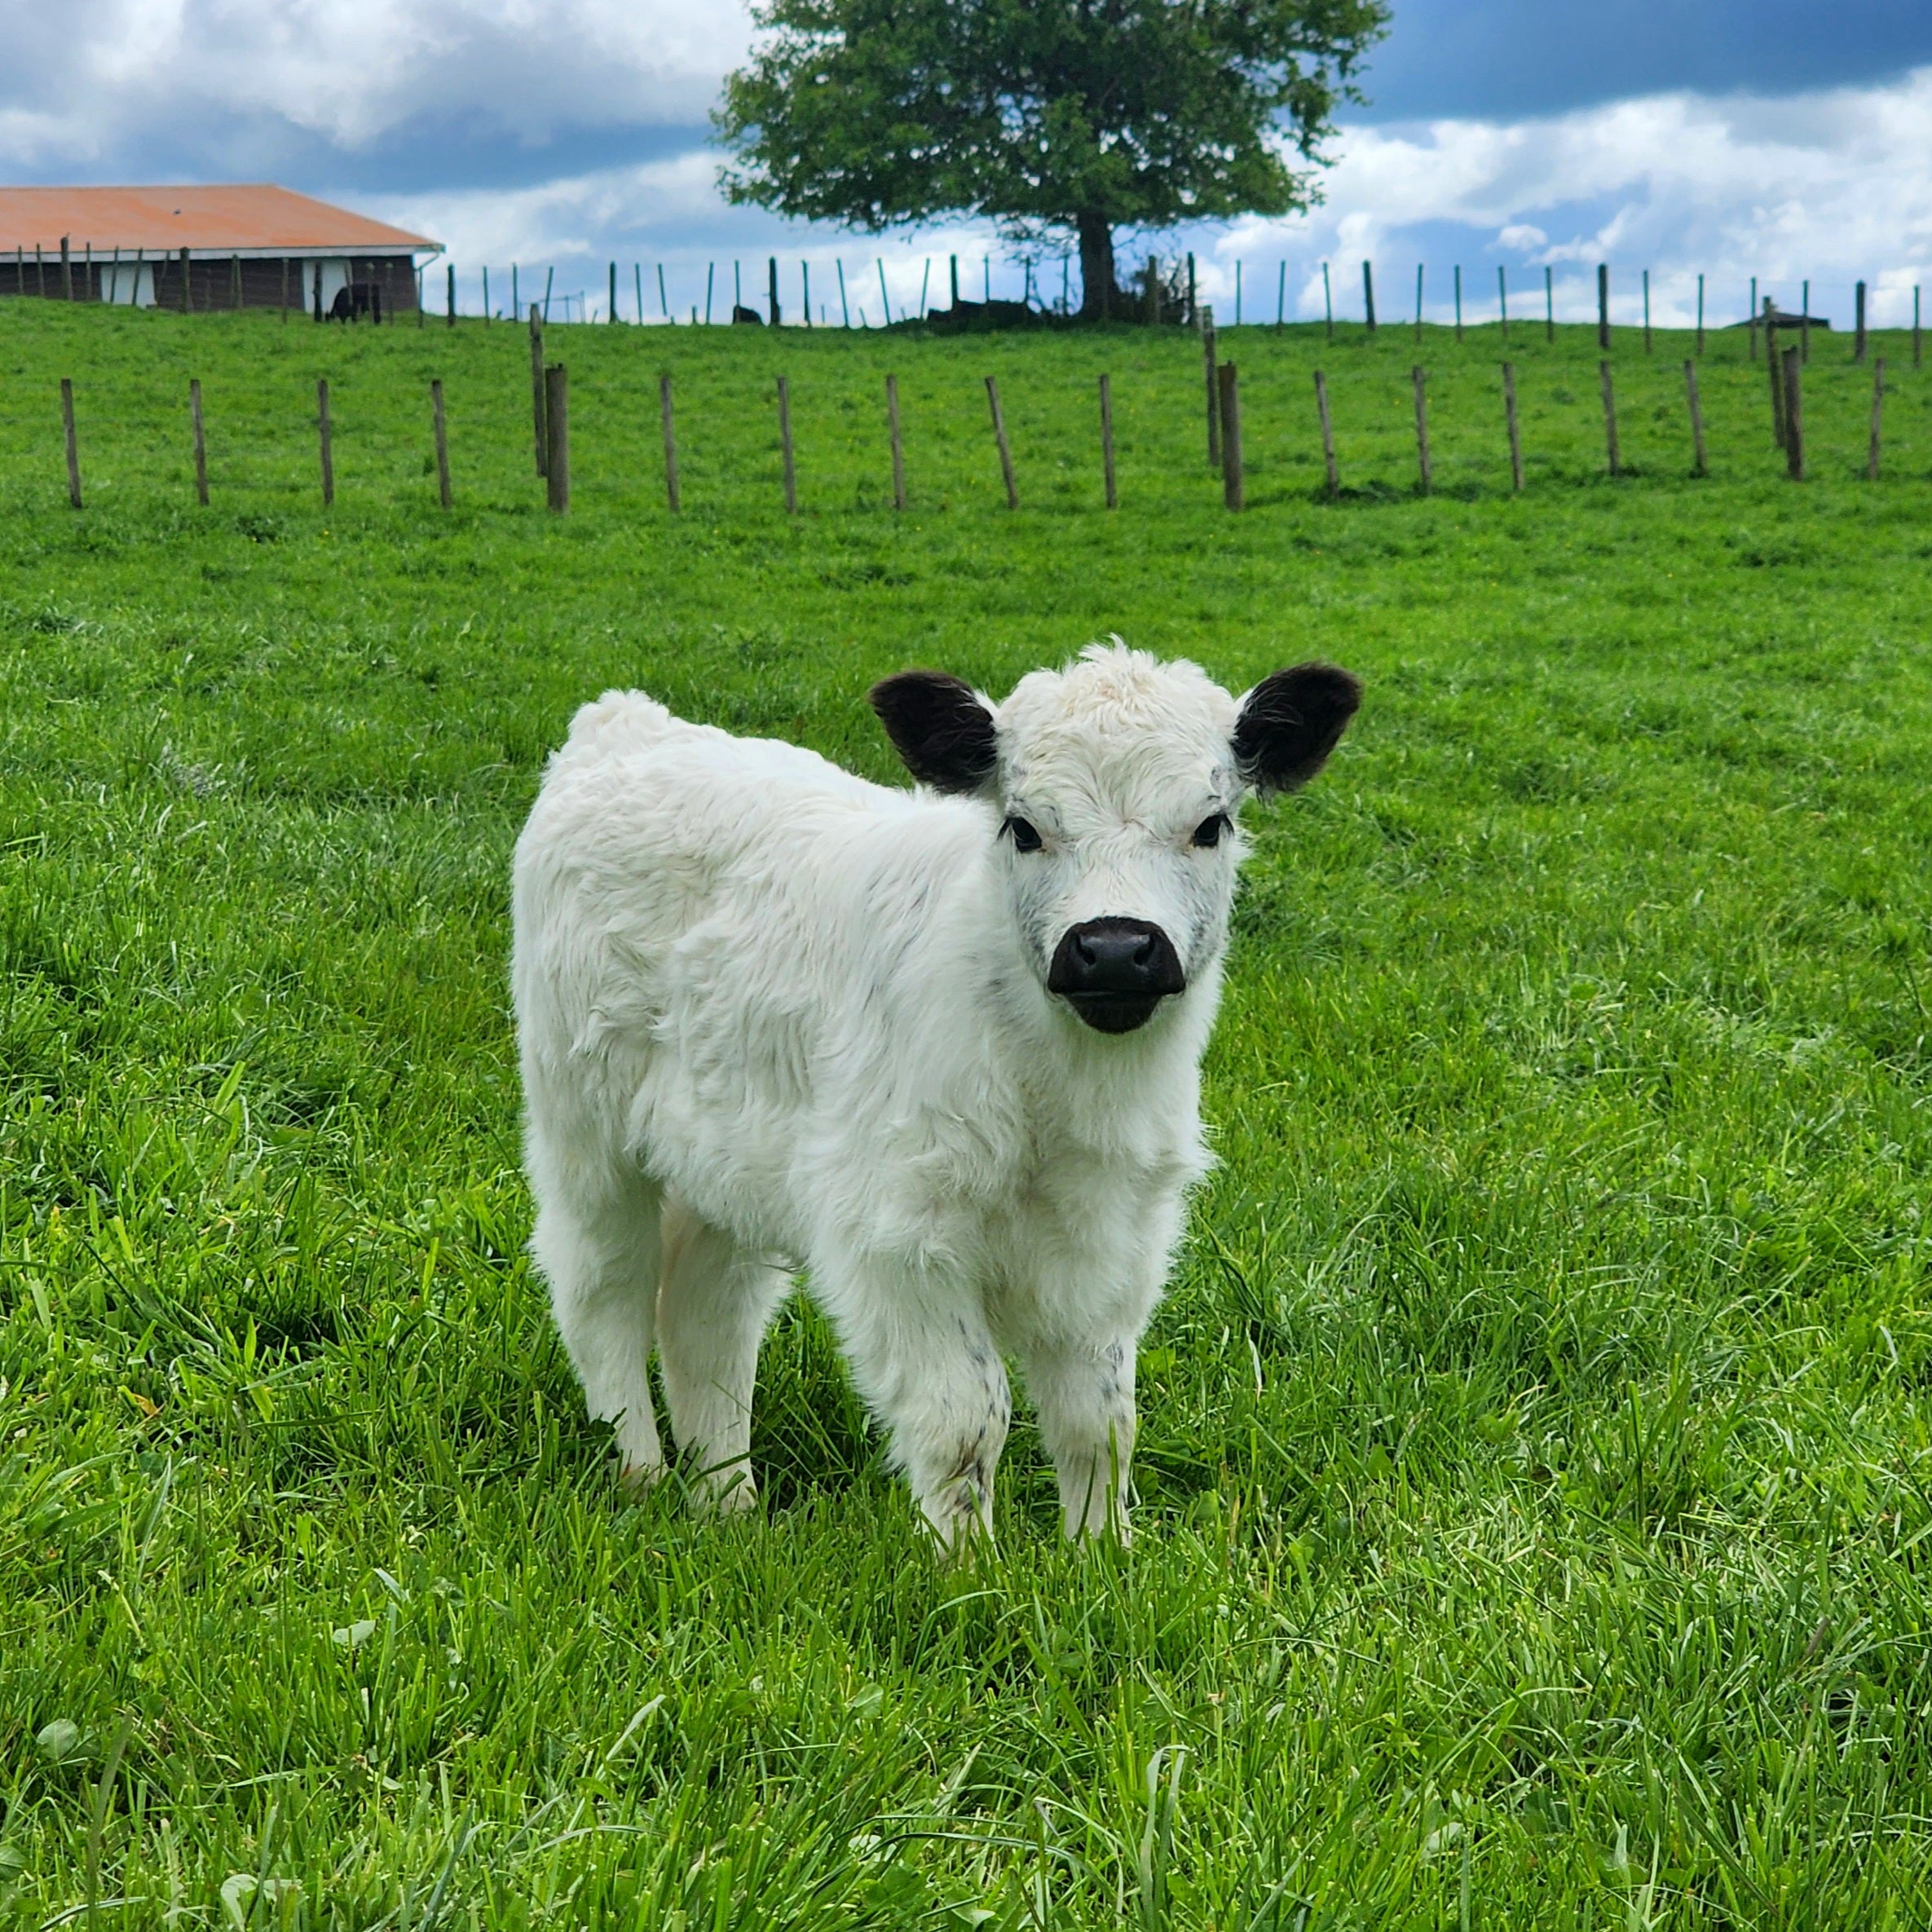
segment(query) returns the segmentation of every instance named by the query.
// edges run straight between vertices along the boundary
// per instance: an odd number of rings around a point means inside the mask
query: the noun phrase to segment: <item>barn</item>
[[[0,187],[0,294],[205,312],[244,307],[291,308],[324,318],[346,289],[351,307],[372,315],[392,315],[418,308],[417,259],[441,251],[433,240],[274,185]]]

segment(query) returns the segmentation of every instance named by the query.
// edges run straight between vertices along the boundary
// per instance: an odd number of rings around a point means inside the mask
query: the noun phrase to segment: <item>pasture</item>
[[[1615,345],[1625,478],[1605,477],[1595,331],[1513,331],[1530,487],[1510,495],[1494,331],[1224,332],[1242,376],[1251,508],[1230,516],[1204,460],[1199,346],[1178,332],[940,340],[817,331],[552,329],[571,379],[574,509],[548,516],[530,452],[528,347],[514,327],[337,331],[260,314],[185,319],[11,303],[0,327],[0,1924],[241,1927],[1156,1927],[1908,1926],[1932,1914],[1932,378],[1892,337],[1885,479],[1863,481],[1871,374],[1817,336],[1805,395],[1811,481],[1787,483],[1742,335],[1713,333],[1702,375],[1713,475],[1692,479],[1678,336]],[[996,1549],[950,1568],[933,1559],[806,1302],[781,1316],[760,1369],[759,1520],[712,1524],[616,1493],[529,1265],[505,981],[508,855],[546,753],[583,698],[637,683],[689,717],[800,740],[886,783],[900,776],[863,693],[885,671],[930,664],[994,689],[1108,631],[1243,684],[1313,655],[1365,678],[1364,710],[1312,788],[1259,811],[1205,1101],[1220,1158],[1144,1356],[1136,1542],[1072,1552],[1021,1402],[1002,1475]],[[1113,374],[1123,508],[1101,509],[1094,379]],[[685,508],[664,509],[657,378],[675,373]],[[1436,494],[1416,496],[1409,365],[1430,368]],[[881,383],[902,385],[911,507],[892,512]],[[771,377],[792,390],[801,514],[783,512]],[[1309,373],[1329,373],[1345,494],[1326,501]],[[1022,507],[1006,509],[980,383],[999,376]],[[426,388],[448,394],[456,508],[437,509]],[[58,396],[73,377],[87,508],[67,507]],[[337,501],[318,500],[315,377],[332,382]],[[205,391],[212,505],[193,500],[188,378]]]

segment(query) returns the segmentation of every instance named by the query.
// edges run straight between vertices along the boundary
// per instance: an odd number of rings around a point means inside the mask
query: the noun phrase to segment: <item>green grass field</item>
[[[9,1926],[1217,1927],[1911,1927],[1932,1915],[1932,378],[1890,337],[1886,477],[1863,481],[1872,374],[1818,337],[1805,395],[1812,480],[1786,482],[1743,338],[1714,334],[1702,373],[1714,474],[1692,479],[1678,337],[1620,332],[1615,355],[1626,478],[1605,477],[1594,333],[1516,332],[1529,490],[1510,496],[1494,330],[1224,335],[1242,377],[1251,510],[1230,517],[1204,461],[1198,345],[1178,333],[957,340],[743,330],[553,329],[571,376],[576,507],[549,518],[531,460],[527,346],[512,327],[334,331],[266,316],[180,319],[10,304],[0,330],[0,1921]],[[505,980],[508,855],[546,753],[583,698],[636,682],[691,717],[795,739],[896,781],[863,691],[888,669],[933,664],[995,689],[1109,631],[1242,683],[1315,654],[1365,676],[1365,709],[1318,784],[1252,817],[1255,840],[1206,1097],[1221,1160],[1145,1350],[1136,1542],[1081,1555],[1058,1542],[1051,1476],[1022,1421],[1004,1464],[997,1550],[953,1568],[932,1558],[806,1303],[780,1318],[760,1375],[760,1520],[716,1525],[616,1494],[528,1264]],[[1113,373],[1123,507],[1101,509],[1093,378]],[[656,383],[676,375],[686,508],[664,509]],[[891,511],[881,379],[900,376],[913,506]],[[1416,496],[1409,366],[1429,365],[1438,493]],[[771,379],[793,391],[802,514],[783,514]],[[436,508],[426,386],[446,382],[457,507]],[[1309,372],[1329,372],[1346,494],[1325,501]],[[1005,509],[980,377],[999,375],[1023,505]],[[88,507],[67,507],[57,384],[74,378]],[[213,504],[193,501],[187,377],[205,386]],[[332,383],[338,501],[319,504],[312,404]]]

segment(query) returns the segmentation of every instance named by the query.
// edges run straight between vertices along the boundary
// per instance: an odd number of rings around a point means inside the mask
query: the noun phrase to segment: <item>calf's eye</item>
[[[1191,842],[1195,847],[1214,847],[1220,843],[1224,832],[1228,829],[1228,820],[1225,814],[1216,814],[1202,821],[1193,834]]]
[[[1011,838],[1016,850],[1021,853],[1034,853],[1042,849],[1043,842],[1039,831],[1030,823],[1017,816],[1008,816],[1003,828]]]

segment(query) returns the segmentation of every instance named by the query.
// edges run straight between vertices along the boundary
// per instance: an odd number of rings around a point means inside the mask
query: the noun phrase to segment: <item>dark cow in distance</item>
[[[381,291],[378,285],[368,282],[348,283],[337,290],[329,312],[329,320],[346,323],[367,315],[377,324],[381,321]]]

